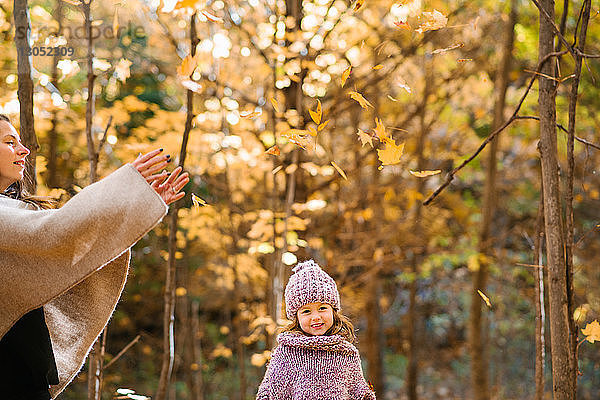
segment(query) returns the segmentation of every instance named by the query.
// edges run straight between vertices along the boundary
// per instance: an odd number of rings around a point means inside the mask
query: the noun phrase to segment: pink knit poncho
[[[323,336],[306,336],[300,333],[284,332],[278,336],[277,340],[279,344],[274,350],[264,378],[258,390],[257,400],[375,400],[375,394],[370,389],[363,376],[359,353],[356,347],[339,335]]]

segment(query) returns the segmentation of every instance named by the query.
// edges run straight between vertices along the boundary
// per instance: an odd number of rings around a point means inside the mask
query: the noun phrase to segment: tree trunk
[[[568,133],[567,156],[567,177],[565,202],[566,218],[566,255],[567,281],[568,314],[571,337],[572,364],[573,376],[572,374],[574,392],[577,390],[577,372],[578,368],[577,361],[577,330],[573,316],[574,310],[573,263],[574,224],[573,205],[573,192],[575,163],[574,158],[574,141],[575,133],[577,100],[582,64],[582,56],[578,54],[575,61],[575,69],[569,99],[569,114]],[[581,25],[576,48],[583,52],[584,50],[591,8],[591,0],[584,0],[581,18]]]
[[[415,239],[412,250],[411,265],[411,280],[409,286],[408,337],[409,344],[406,389],[409,400],[417,400],[419,345],[418,325],[419,317],[419,308],[417,304],[417,292],[419,277],[419,264],[422,260],[423,256],[426,252],[425,247],[428,239],[424,238],[421,220],[423,203],[419,201],[415,202],[412,226],[412,234]],[[431,60],[431,56],[425,56],[424,64],[424,79],[423,104],[420,111],[419,119],[420,129],[415,150],[415,154],[417,159],[417,172],[426,169],[426,161],[424,154],[425,142],[429,129],[426,123],[427,100],[429,95],[431,79],[433,78],[431,71],[432,65]],[[425,182],[423,179],[416,179],[416,191],[422,195],[424,194]]]
[[[33,105],[32,55],[30,55],[30,44],[31,27],[27,0],[14,0],[14,14],[15,32],[26,32],[25,35],[15,35],[15,43],[17,51],[18,92],[18,98],[20,106],[20,115],[19,128],[21,140],[24,146],[30,150],[30,155],[26,158],[25,179],[25,188],[31,193],[35,193],[37,184],[35,167],[37,152],[39,147],[34,128]]]
[[[199,303],[197,300],[193,300],[191,304],[191,321],[190,338],[193,364],[192,365],[192,400],[204,400],[202,370],[203,365],[200,338],[199,307]]]
[[[169,211],[168,220],[169,227],[168,248],[169,254],[166,275],[164,299],[163,334],[163,355],[161,365],[161,370],[156,395],[156,400],[164,400],[168,398],[167,395],[173,369],[174,357],[174,333],[175,313],[176,265],[176,260],[175,256],[177,251],[176,235],[178,228],[178,219],[179,201],[171,205]],[[193,92],[187,89],[187,109],[185,126],[180,150],[178,167],[184,167],[187,151],[187,146],[194,116],[194,111]],[[191,55],[194,56],[196,51],[197,38],[196,31],[196,12],[190,17],[190,41]]]
[[[485,318],[482,314],[482,303],[478,290],[485,292],[488,275],[488,257],[483,257],[479,263],[479,269],[473,273],[472,280],[469,345],[471,360],[471,384],[475,400],[486,400],[490,398],[489,387],[489,357],[485,337],[486,327]],[[491,142],[488,154],[486,179],[483,199],[482,212],[483,216],[479,236],[479,253],[489,257],[491,250],[490,236],[492,219],[495,212],[496,202],[497,155],[499,144],[499,138],[495,137]],[[508,76],[512,59],[512,53],[514,38],[514,26],[516,22],[516,1],[512,0],[509,20],[505,28],[504,39],[502,50],[502,59],[495,84],[495,93],[494,116],[492,126],[492,131],[500,127],[504,121],[505,98],[508,85]]]
[[[58,109],[54,108],[52,112],[51,125],[50,131],[48,133],[48,161],[47,168],[48,172],[47,179],[47,185],[52,188],[59,187],[59,182],[57,169],[58,149],[58,134],[57,130],[58,124]],[[55,15],[54,16],[58,24],[57,34],[62,35],[63,15],[63,0],[57,0],[56,3]],[[51,82],[55,89],[58,90],[58,70],[57,65],[61,55],[57,53],[53,56]]]
[[[567,271],[564,256],[564,242],[562,232],[561,209],[558,176],[556,123],[556,106],[555,101],[556,81],[545,76],[553,77],[555,69],[552,62],[545,62],[541,69],[539,79],[540,147],[542,171],[542,184],[544,188],[544,211],[549,287],[550,336],[551,340],[553,391],[555,400],[575,400],[573,359],[568,304]],[[554,35],[551,24],[540,10],[539,55],[540,61],[553,50]],[[554,18],[554,0],[542,0],[541,5],[553,21]]]
[[[375,273],[370,278],[366,287],[367,293],[366,307],[367,317],[366,342],[365,345],[368,364],[368,375],[373,386],[379,398],[383,398],[385,388],[383,378],[383,365],[381,352],[383,345],[382,341],[383,335],[382,329],[381,312],[379,301],[381,294],[381,284],[379,274]]]
[[[544,225],[543,192],[543,186],[540,191],[540,199],[536,224],[536,229],[534,241],[534,259],[536,267],[534,271],[535,287],[535,300],[534,298],[536,316],[535,320],[536,324],[535,335],[536,356],[535,365],[535,400],[543,400],[544,394],[545,346],[545,307],[544,284],[544,270],[542,266],[543,260],[543,229]]]

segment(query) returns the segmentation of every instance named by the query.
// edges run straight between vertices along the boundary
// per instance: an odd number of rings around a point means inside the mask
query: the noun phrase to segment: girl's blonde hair
[[[353,324],[352,323],[349,318],[342,314],[336,309],[332,308],[333,312],[333,326],[327,330],[324,335],[329,336],[336,334],[340,335],[350,343],[354,343],[356,340],[356,336]],[[281,328],[281,332],[298,332],[307,335],[301,328],[297,315],[295,315],[293,321],[285,327]]]

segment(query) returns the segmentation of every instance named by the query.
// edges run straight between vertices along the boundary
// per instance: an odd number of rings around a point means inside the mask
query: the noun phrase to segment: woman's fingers
[[[154,157],[160,154],[163,150],[162,148],[160,149],[156,149],[147,153],[143,155],[138,156],[134,162],[132,164],[137,167],[137,166],[142,164]]]
[[[151,175],[145,178],[147,182],[152,183],[157,180],[164,181],[164,179],[168,177],[169,173],[165,170],[164,170],[159,174],[157,174]]]

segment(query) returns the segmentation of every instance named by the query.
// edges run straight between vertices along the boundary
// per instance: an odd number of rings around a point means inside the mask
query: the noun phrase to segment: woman
[[[125,165],[102,180],[84,189],[58,210],[48,209],[48,202],[28,195],[23,189],[25,162],[29,150],[21,144],[19,135],[6,116],[0,114],[0,395],[3,400],[47,400],[56,397],[80,370],[91,347],[113,312],[126,280],[129,260],[129,248],[158,223],[167,212],[167,205],[182,198],[186,194],[181,191],[190,178],[179,167],[169,175],[163,169],[172,160],[159,149],[140,156],[132,163]]]

